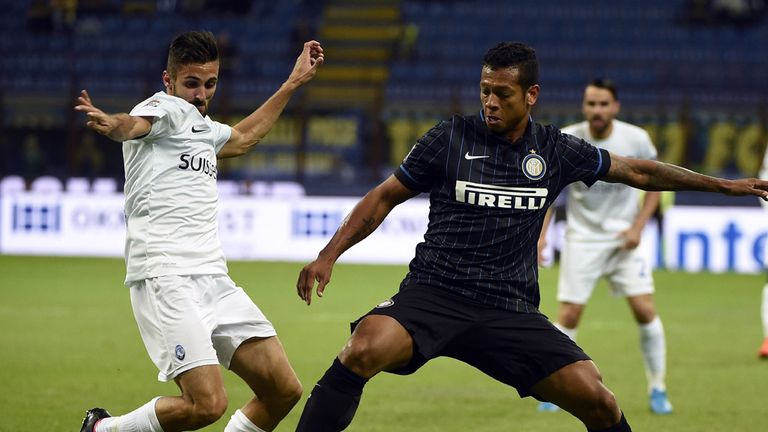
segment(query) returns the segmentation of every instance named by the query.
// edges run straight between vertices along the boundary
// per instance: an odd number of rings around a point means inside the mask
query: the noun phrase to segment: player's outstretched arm
[[[131,116],[125,113],[113,114],[107,114],[95,106],[86,90],[82,90],[80,95],[77,100],[77,104],[74,108],[75,110],[86,113],[87,117],[86,126],[100,134],[104,135],[115,141],[120,142],[136,138],[147,134],[150,132],[152,125],[150,121],[143,117],[137,117]]]
[[[768,200],[768,181],[750,178],[731,180],[704,175],[675,165],[651,160],[634,159],[611,154],[611,166],[608,173],[601,179],[605,181],[623,183],[643,190],[656,191],[672,190],[670,191],[685,190],[715,192],[736,196],[754,195]]]
[[[324,55],[322,47],[318,41],[310,41],[305,43],[302,52],[297,59],[292,72],[288,78],[277,91],[259,108],[233,127],[231,136],[217,155],[218,159],[239,156],[245,154],[266,136],[277,120],[293,94],[297,89],[314,78],[318,68],[324,61]]]
[[[419,194],[407,188],[395,176],[390,176],[387,180],[367,193],[356,205],[343,222],[329,242],[320,252],[315,260],[302,269],[297,281],[297,292],[300,298],[310,305],[312,297],[312,292],[315,282],[317,282],[317,295],[322,298],[325,287],[330,282],[333,265],[342,253],[365,238],[376,229],[395,206]]]

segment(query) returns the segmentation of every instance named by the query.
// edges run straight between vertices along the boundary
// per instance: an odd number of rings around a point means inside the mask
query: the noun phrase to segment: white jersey
[[[197,108],[183,99],[160,92],[135,106],[130,115],[154,118],[151,130],[146,136],[122,143],[126,178],[125,187],[125,212],[127,227],[125,256],[127,269],[126,282],[168,275],[227,274],[227,267],[218,235],[218,204],[216,155],[231,136],[231,128],[201,115]]]
[[[568,186],[566,212],[567,221],[566,238],[572,240],[593,242],[620,241],[618,234],[631,226],[639,210],[639,190],[623,184],[598,181],[589,188],[582,183],[574,183]],[[639,159],[656,159],[657,153],[648,134],[641,128],[622,121],[613,120],[613,128],[609,137],[601,140],[596,139],[591,136],[588,122],[584,121],[564,128],[563,132],[583,139],[598,147],[617,155]]]

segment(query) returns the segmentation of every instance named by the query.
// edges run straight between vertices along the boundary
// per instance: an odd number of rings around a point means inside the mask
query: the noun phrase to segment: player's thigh
[[[216,324],[211,336],[220,364],[230,370],[233,357],[242,344],[253,339],[264,339],[273,337],[277,334],[272,324],[261,310],[241,287],[237,286],[227,275],[213,276],[212,288],[207,292],[204,301],[213,307]]]
[[[226,405],[226,394],[221,371],[219,365],[204,365],[185,371],[173,379],[182,391],[182,397],[187,400],[198,404],[211,405],[222,404]]]
[[[570,364],[589,359],[582,349],[566,335],[556,328],[544,315],[537,313],[516,313],[500,310],[488,310],[473,329],[454,341],[444,350],[443,355],[458,359],[475,367],[496,380],[516,388],[521,397],[537,394],[532,390],[532,386]]]
[[[632,297],[655,293],[650,260],[645,252],[640,247],[630,250],[622,250],[615,254],[611,259],[608,265],[610,272],[606,275],[614,295],[625,297]]]
[[[301,390],[301,385],[289,361],[281,342],[277,336],[263,338],[253,338],[245,341],[237,348],[231,360],[230,369],[244,380],[259,398],[268,398],[273,395],[284,394],[299,394]]]
[[[558,301],[585,305],[591,296],[598,281],[604,274],[610,255],[615,248],[612,244],[605,245],[598,243],[590,243],[575,241],[567,241],[562,252],[558,283]]]
[[[216,323],[211,310],[202,305],[200,300],[205,287],[195,277],[170,275],[135,282],[129,285],[132,308],[143,341],[150,357],[159,370],[158,380],[167,381],[190,369],[204,365],[215,365],[219,363],[211,339],[211,333]]]
[[[363,376],[369,377],[381,371],[397,369],[407,364],[411,360],[413,353],[413,339],[404,326],[393,317],[387,315],[369,314],[358,322],[351,336],[339,356],[341,362]]]

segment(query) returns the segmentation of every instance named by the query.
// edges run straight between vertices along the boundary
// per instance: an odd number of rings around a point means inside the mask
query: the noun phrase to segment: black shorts
[[[561,332],[542,313],[517,313],[487,306],[442,289],[418,284],[409,284],[388,301],[382,303],[352,324],[352,331],[366,315],[385,315],[396,319],[412,336],[414,343],[413,357],[406,366],[388,372],[404,375],[413,373],[431,359],[443,356],[457,359],[477,368],[494,379],[516,388],[521,397],[535,396],[530,387],[559,369],[574,362],[591,359],[570,338]]]

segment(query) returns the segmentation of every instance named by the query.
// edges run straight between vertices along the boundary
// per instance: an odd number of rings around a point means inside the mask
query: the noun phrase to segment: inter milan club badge
[[[537,154],[536,154],[535,150],[530,150],[530,154],[525,157],[522,162],[522,168],[524,173],[526,177],[532,180],[538,180],[542,178],[546,172],[546,164],[543,158]]]

